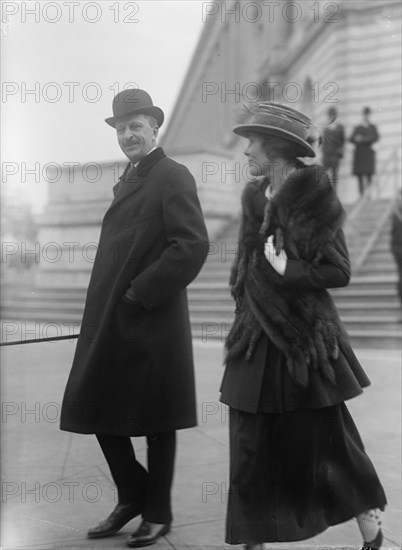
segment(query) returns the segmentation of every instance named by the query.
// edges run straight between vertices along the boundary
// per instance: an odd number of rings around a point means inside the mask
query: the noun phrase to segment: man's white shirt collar
[[[156,146],[154,147],[148,151],[148,153],[144,156],[147,156],[157,148]],[[131,166],[135,168],[137,167],[140,161],[137,161],[137,162],[133,164],[132,162],[131,165]]]

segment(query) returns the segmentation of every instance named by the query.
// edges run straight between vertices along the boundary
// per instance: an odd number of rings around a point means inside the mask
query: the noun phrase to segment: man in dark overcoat
[[[140,89],[120,92],[113,100],[113,117],[106,119],[107,123],[116,129],[120,147],[130,161],[118,183],[113,187],[114,199],[103,219],[98,249],[89,284],[80,335],[62,406],[61,430],[96,435],[118,490],[118,503],[109,517],[87,533],[92,538],[112,535],[135,516],[142,514],[143,520],[138,530],[127,539],[128,546],[139,547],[151,544],[169,531],[172,518],[170,495],[174,468],[176,430],[196,426],[195,393],[191,335],[186,290],[187,285],[197,276],[205,260],[208,239],[194,179],[186,167],[168,158],[156,144],[157,135],[164,118],[163,111],[154,105],[148,93]],[[136,459],[130,436],[146,436],[148,445],[147,470]]]
[[[328,124],[323,131],[322,154],[322,163],[325,170],[326,170],[335,189],[337,189],[339,168],[340,162],[343,156],[345,140],[345,134],[343,125],[337,120],[338,115],[337,111],[334,107],[330,107],[327,112],[328,116]]]

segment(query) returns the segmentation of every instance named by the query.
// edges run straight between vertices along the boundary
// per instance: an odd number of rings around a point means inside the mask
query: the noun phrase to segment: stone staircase
[[[348,287],[331,291],[354,346],[370,348],[399,348],[401,344],[400,306],[396,289],[397,273],[389,245],[390,219],[390,201],[365,201],[357,216],[347,222],[346,235],[352,258],[355,265],[352,278]],[[238,227],[238,221],[231,223],[216,242],[211,242],[207,260],[199,276],[190,286],[188,291],[192,328],[194,337],[203,341],[224,341],[234,317],[234,304],[229,291],[228,282],[231,265],[235,256]],[[35,321],[52,324],[58,323],[62,327],[74,324],[77,328],[81,319],[86,290],[67,289],[26,289],[5,287],[2,294],[1,307],[3,319],[26,321]]]
[[[354,342],[364,347],[401,348],[401,308],[396,286],[397,282],[397,269],[390,248],[390,234],[391,224],[390,211],[392,207],[392,203],[385,201],[373,201],[367,203],[358,220],[370,235],[368,250],[359,257],[354,256],[355,264],[350,285],[343,289],[336,289],[332,291],[336,304]],[[348,241],[353,240],[352,236],[347,234]],[[353,250],[353,241],[351,246]]]
[[[390,219],[390,201],[367,201],[355,219],[347,225],[346,237],[353,252],[353,257],[359,265],[354,268],[350,284],[345,288],[331,290],[341,316],[346,326],[354,346],[373,348],[400,348],[401,342],[400,305],[396,289],[397,276],[396,267],[389,247]],[[196,337],[206,342],[212,339],[224,340],[233,319],[234,301],[229,297],[228,282],[231,262],[234,255],[227,252],[235,249],[238,225],[234,222],[211,248],[211,252],[201,273],[195,282],[189,288],[190,307],[193,332]],[[365,256],[361,257],[362,248],[374,234],[375,239]],[[378,219],[385,217],[382,227],[378,229]]]

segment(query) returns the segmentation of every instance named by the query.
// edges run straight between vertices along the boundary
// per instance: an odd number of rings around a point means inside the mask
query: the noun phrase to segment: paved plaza
[[[31,344],[2,348],[2,549],[11,549],[103,549],[126,548],[125,538],[139,523],[139,518],[134,519],[115,536],[97,540],[86,539],[86,530],[108,515],[114,506],[116,497],[107,466],[94,436],[67,433],[59,430],[60,405],[76,342],[67,340],[55,343]],[[226,407],[219,403],[219,386],[223,371],[222,363],[223,349],[220,343],[194,342],[197,383],[199,427],[178,432],[178,450],[173,494],[174,522],[171,533],[154,545],[155,550],[214,549],[231,548],[223,542],[228,480],[228,419]],[[401,549],[401,372],[400,355],[397,351],[355,350],[372,382],[363,395],[347,403],[357,424],[369,454],[375,465],[386,491],[389,503],[384,518],[385,549]],[[297,543],[267,544],[267,549],[311,549],[327,550],[360,548],[361,538],[354,519],[307,541]],[[145,463],[145,439],[136,437],[133,441],[138,458]]]

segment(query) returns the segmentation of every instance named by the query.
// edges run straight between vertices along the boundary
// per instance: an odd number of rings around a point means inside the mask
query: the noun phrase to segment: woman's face
[[[254,176],[268,175],[272,162],[268,157],[265,151],[263,144],[264,139],[262,135],[256,134],[249,134],[248,138],[249,142],[248,146],[245,151],[245,155],[248,157],[248,161],[249,173]]]

